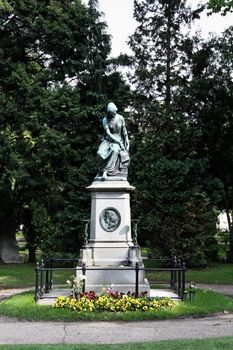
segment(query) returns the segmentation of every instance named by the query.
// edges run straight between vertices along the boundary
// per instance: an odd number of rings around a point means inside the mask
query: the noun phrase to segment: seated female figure
[[[114,103],[110,102],[107,107],[107,115],[104,117],[102,122],[104,130],[104,135],[98,150],[97,153],[100,174],[105,181],[108,176],[117,176],[127,178],[127,170],[129,162],[129,143],[127,131],[124,120],[123,116],[117,114],[117,108]]]

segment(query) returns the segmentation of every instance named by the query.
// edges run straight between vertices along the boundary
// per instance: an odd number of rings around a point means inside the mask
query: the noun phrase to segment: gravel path
[[[26,291],[34,290],[34,288],[16,288],[12,289],[1,289],[0,292],[0,303],[3,300],[7,299],[12,296],[18,294],[22,293]]]
[[[233,285],[217,284],[198,284],[197,287],[201,289],[207,290],[211,290],[217,292],[233,297]]]
[[[0,344],[102,344],[155,341],[177,339],[196,339],[229,336],[233,336],[233,315],[220,315],[213,317],[208,317],[200,319],[194,318],[164,321],[116,322],[76,322],[72,323],[58,322],[35,322],[21,321],[3,317],[0,317]]]

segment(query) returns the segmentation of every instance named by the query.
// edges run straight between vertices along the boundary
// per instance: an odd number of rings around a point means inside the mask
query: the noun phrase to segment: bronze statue
[[[100,175],[104,181],[109,177],[119,177],[125,179],[127,178],[127,174],[129,162],[129,141],[127,131],[125,124],[124,117],[118,114],[116,105],[111,101],[107,106],[107,114],[103,119],[102,123],[104,130],[104,135],[98,150],[97,153],[99,168],[99,177]]]

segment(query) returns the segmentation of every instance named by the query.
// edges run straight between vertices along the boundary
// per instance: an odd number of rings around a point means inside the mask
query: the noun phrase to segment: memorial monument
[[[132,241],[131,225],[130,194],[135,188],[129,184],[127,180],[129,161],[130,163],[129,150],[129,141],[126,127],[124,117],[117,113],[117,106],[112,102],[107,105],[107,113],[102,122],[104,131],[104,134],[97,152],[98,169],[98,173],[93,182],[87,189],[91,192],[91,207],[90,236],[87,242],[80,252],[79,267],[76,269],[78,274],[81,268],[84,263],[86,267],[86,291],[94,290],[98,292],[104,287],[109,286],[113,290],[126,293],[135,291],[135,264],[139,263],[139,291],[147,291],[149,295],[150,288],[148,282],[145,278],[145,273],[139,246]]]

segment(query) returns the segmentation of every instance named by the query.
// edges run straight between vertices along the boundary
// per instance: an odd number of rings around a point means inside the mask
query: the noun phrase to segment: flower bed
[[[157,311],[163,309],[172,308],[176,307],[177,303],[168,298],[161,299],[151,298],[146,297],[143,295],[137,298],[132,295],[125,295],[121,293],[116,292],[112,292],[106,293],[99,295],[93,292],[81,294],[77,297],[79,298],[59,296],[55,301],[54,307],[58,308],[74,310],[79,312],[84,311],[92,312],[101,311],[119,312],[140,310],[142,311],[153,310]]]

